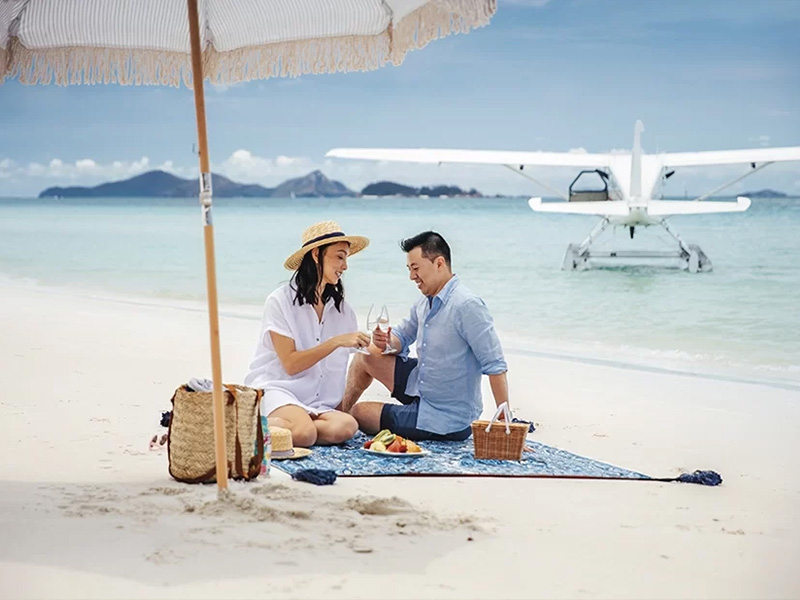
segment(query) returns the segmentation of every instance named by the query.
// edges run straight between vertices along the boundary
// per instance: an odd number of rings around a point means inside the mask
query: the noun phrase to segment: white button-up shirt
[[[292,376],[286,372],[278,357],[269,334],[270,330],[294,340],[296,350],[301,351],[310,349],[335,336],[358,330],[357,317],[351,306],[344,300],[341,305],[341,312],[336,309],[332,298],[325,304],[320,321],[313,306],[306,304],[300,306],[294,302],[295,294],[288,283],[276,290],[266,299],[259,339],[244,385],[265,390],[265,400],[270,390],[277,390],[290,394],[301,405],[313,412],[319,413],[330,411],[340,404],[344,392],[350,348],[338,348],[326,357],[308,369]]]

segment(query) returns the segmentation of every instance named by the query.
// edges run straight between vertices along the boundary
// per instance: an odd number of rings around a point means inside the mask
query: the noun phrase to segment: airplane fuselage
[[[634,207],[629,206],[629,212],[627,216],[619,217],[608,217],[612,225],[634,227],[639,226],[650,226],[660,224],[664,217],[654,217],[648,214],[647,206]]]

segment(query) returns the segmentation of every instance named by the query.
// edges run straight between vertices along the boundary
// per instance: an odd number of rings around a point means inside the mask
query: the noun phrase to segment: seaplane
[[[562,201],[543,201],[541,197],[530,198],[528,204],[534,212],[600,216],[601,220],[580,244],[569,244],[562,263],[562,269],[580,271],[617,262],[653,262],[663,264],[662,260],[693,273],[710,271],[713,263],[698,245],[686,243],[666,220],[667,216],[738,212],[746,211],[752,205],[749,198],[740,196],[734,201],[709,200],[721,192],[775,162],[800,161],[800,146],[791,147],[645,154],[640,141],[645,126],[638,120],[635,125],[631,152],[618,153],[495,151],[446,149],[334,148],[325,155],[333,158],[439,164],[501,165],[557,195]],[[666,200],[660,197],[664,184],[681,167],[746,164],[744,174],[692,200]],[[674,249],[634,250],[598,248],[595,242],[608,227],[626,227],[632,240],[638,227],[662,227],[674,243]],[[526,167],[569,167],[581,169],[570,185],[567,195],[526,171]],[[595,180],[595,184],[587,188],[585,182],[587,177]]]

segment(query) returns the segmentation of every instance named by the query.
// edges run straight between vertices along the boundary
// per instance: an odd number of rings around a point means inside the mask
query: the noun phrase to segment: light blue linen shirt
[[[416,341],[418,364],[410,374],[405,391],[407,395],[420,397],[417,428],[439,434],[447,434],[466,429],[482,412],[481,375],[501,374],[507,371],[506,361],[488,309],[482,299],[473,293],[453,276],[431,302],[428,296],[421,297],[411,309],[409,316],[391,331],[402,344],[401,356],[406,355],[411,344]]]

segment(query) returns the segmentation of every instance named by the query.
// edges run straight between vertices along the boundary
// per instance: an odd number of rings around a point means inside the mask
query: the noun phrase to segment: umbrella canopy
[[[228,84],[269,77],[377,69],[389,62],[398,66],[410,49],[422,48],[432,40],[454,33],[463,33],[488,23],[496,7],[496,0],[198,0],[198,16],[204,78],[215,84]],[[179,85],[181,81],[191,87],[190,46],[187,4],[185,0],[0,0],[0,80],[10,77],[29,84],[54,82],[58,84],[100,83]]]
[[[227,489],[227,469],[214,243],[212,217],[212,187],[206,129],[203,80],[222,85],[270,77],[376,69],[388,63],[399,65],[409,50],[423,47],[436,38],[486,25],[496,9],[496,0],[0,0],[0,82],[13,77],[26,84],[90,84],[101,83],[171,85],[193,87],[197,122],[200,172],[199,197],[203,215],[213,390],[216,474],[220,493]]]

